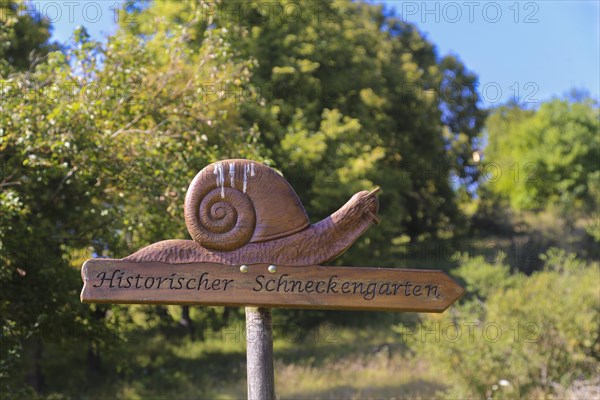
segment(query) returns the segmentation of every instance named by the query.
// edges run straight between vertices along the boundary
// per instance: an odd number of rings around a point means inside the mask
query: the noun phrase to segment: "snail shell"
[[[185,201],[185,221],[193,240],[165,240],[145,247],[124,259],[128,261],[145,262],[160,262],[176,264],[189,263],[220,263],[226,265],[268,263],[280,265],[314,265],[332,260],[349,248],[374,222],[378,223],[378,202],[376,196],[379,189],[358,192],[339,209],[321,221],[311,225],[307,215],[297,195],[285,179],[270,168],[257,162],[237,159],[211,164],[198,173],[190,185]]]
[[[307,228],[310,222],[305,210],[296,193],[283,177],[264,164],[242,159],[235,159],[210,164],[198,173],[190,184],[185,200],[185,219],[188,230],[194,241],[204,248],[223,251],[233,251],[251,243],[259,243],[292,235]]]

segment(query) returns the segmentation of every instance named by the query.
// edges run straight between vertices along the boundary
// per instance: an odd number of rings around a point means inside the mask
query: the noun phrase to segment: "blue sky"
[[[386,6],[395,8],[404,20],[416,24],[437,47],[440,55],[455,54],[472,70],[478,73],[483,97],[492,106],[498,96],[503,100],[511,99],[521,103],[530,103],[561,95],[574,87],[587,90],[598,100],[600,88],[600,0],[540,1],[462,1],[385,1]]]
[[[411,1],[398,0],[394,1],[376,1],[396,10],[397,14],[404,20],[415,24],[437,47],[439,55],[453,54],[458,56],[468,67],[480,76],[480,92],[486,105],[493,106],[509,100],[530,106],[555,96],[560,96],[572,88],[585,89],[597,100],[600,96],[600,0],[492,1]],[[116,9],[123,6],[123,1],[33,1],[33,6],[54,23],[53,39],[65,43],[76,26],[84,25],[93,37],[100,39],[114,31],[116,24]]]

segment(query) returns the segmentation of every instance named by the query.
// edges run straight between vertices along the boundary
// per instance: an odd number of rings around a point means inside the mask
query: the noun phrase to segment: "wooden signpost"
[[[240,267],[210,263],[179,264],[176,269],[170,264],[155,262],[136,263],[118,260],[92,259],[84,264],[82,274],[85,283],[81,298],[84,303],[137,303],[227,306],[247,306],[325,309],[410,311],[425,312],[441,312],[461,296],[463,290],[443,272],[384,268],[367,268],[312,266],[275,266],[270,272],[267,264],[248,265],[245,273],[240,271]]]
[[[237,159],[211,164],[198,173],[190,185],[185,200],[185,221],[193,240],[167,240],[150,245],[123,259],[89,259],[82,267],[83,288],[80,300],[85,303],[112,303],[246,306],[247,337],[258,339],[247,342],[248,395],[250,399],[274,399],[271,308],[289,308],[431,312],[442,312],[463,295],[464,289],[441,271],[323,266],[319,265],[337,257],[353,244],[377,218],[377,190],[358,192],[340,209],[322,221],[311,225],[302,205],[290,184],[272,169],[258,162]]]

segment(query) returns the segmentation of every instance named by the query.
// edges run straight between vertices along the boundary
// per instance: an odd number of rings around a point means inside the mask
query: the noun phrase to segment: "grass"
[[[437,391],[443,389],[442,385],[435,383],[434,378],[428,373],[427,366],[414,360],[408,360],[399,355],[391,355],[386,349],[370,355],[358,355],[352,354],[335,362],[313,366],[309,364],[287,364],[279,360],[276,361],[276,383],[280,398],[293,399],[304,399],[308,398],[331,399],[348,398],[346,399],[391,398],[431,399]]]
[[[396,399],[432,399],[438,391],[445,389],[430,372],[426,363],[412,358],[405,347],[393,333],[391,329],[369,327],[358,329],[344,328],[320,327],[315,331],[311,331],[301,338],[297,337],[293,340],[283,337],[275,338],[274,347],[276,392],[279,399],[373,399],[377,398]],[[244,398],[246,394],[246,376],[239,376],[235,382],[214,382],[209,391],[209,396],[218,399],[231,399]],[[325,330],[327,335],[321,334]]]
[[[341,328],[325,324],[313,330],[293,333],[275,330],[274,345],[275,382],[277,397],[281,399],[406,399],[431,399],[445,387],[430,370],[426,362],[414,358],[390,323],[376,326],[368,325],[357,328]],[[96,382],[96,388],[80,398],[106,398],[139,399],[181,399],[200,398],[224,400],[246,398],[246,377],[244,327],[243,323],[209,334],[203,341],[166,332],[152,332],[119,348],[119,361],[107,360],[106,365],[118,365],[119,370],[112,373],[110,379],[102,379]]]

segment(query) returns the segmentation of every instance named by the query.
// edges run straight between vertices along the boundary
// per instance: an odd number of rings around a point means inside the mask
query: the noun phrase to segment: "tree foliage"
[[[21,0],[8,0],[0,2],[0,76],[4,76],[11,71],[28,69],[32,62],[40,59],[49,51],[55,48],[56,44],[49,44],[48,40],[50,36],[50,23],[35,12],[35,10],[29,10],[25,1]]]
[[[451,177],[470,183],[478,178],[468,166],[485,114],[479,107],[475,76],[454,56],[439,59],[434,47],[413,25],[405,23],[379,6],[347,2],[322,1],[305,3],[273,2],[227,2],[209,3],[158,1],[147,7],[141,2],[138,12],[123,21],[122,28],[139,36],[152,35],[156,21],[187,21],[200,14],[197,24],[190,24],[189,36],[200,39],[207,31],[221,29],[243,59],[252,58],[258,63],[248,83],[239,88],[228,85],[219,88],[227,95],[233,96],[241,92],[254,93],[256,101],[240,104],[245,127],[255,127],[261,134],[260,139],[274,161],[298,192],[311,217],[318,219],[328,215],[357,191],[379,185],[384,189],[380,199],[383,224],[352,249],[345,262],[360,262],[372,259],[389,260],[393,238],[407,233],[414,241],[437,236],[459,222],[453,191],[450,184]],[[192,50],[197,42],[191,40]]]
[[[217,30],[206,33],[196,52],[187,51],[183,43],[189,38],[182,27],[144,39],[123,32],[109,39],[105,46],[92,41],[82,28],[75,33],[73,46],[65,53],[51,52],[47,61],[26,72],[13,74],[1,80],[2,94],[0,106],[0,141],[2,176],[0,181],[1,319],[3,336],[0,375],[3,392],[18,397],[24,380],[22,345],[35,349],[31,369],[38,372],[32,379],[33,387],[42,392],[46,387],[39,370],[43,352],[43,344],[49,333],[73,329],[84,339],[86,332],[102,332],[106,307],[90,307],[79,304],[80,277],[78,271],[83,260],[95,254],[122,257],[143,244],[167,238],[185,237],[182,211],[183,195],[194,174],[208,163],[224,158],[241,157],[261,159],[255,133],[239,128],[236,104],[226,99],[202,102],[205,81],[230,82],[247,80],[252,63],[235,62],[226,53],[214,51],[227,46]],[[102,335],[92,335],[99,343],[83,340],[94,358],[102,344]]]
[[[510,206],[518,210],[539,210],[553,205],[572,211],[589,211],[594,209],[597,195],[598,163],[600,156],[600,144],[598,140],[600,107],[589,99],[583,99],[575,102],[557,99],[543,104],[536,110],[522,109],[515,105],[500,107],[490,117],[486,126],[489,142],[485,152],[488,171],[492,174],[486,188],[493,195],[508,201]]]
[[[507,265],[486,263],[482,257],[473,259],[456,271],[456,275],[466,281],[469,294],[451,313],[444,314],[441,318],[427,317],[419,333],[407,337],[421,355],[429,358],[434,366],[451,378],[449,397],[456,398],[485,397],[490,398],[532,398],[553,393],[559,394],[576,380],[589,379],[597,375],[600,352],[600,325],[598,281],[600,270],[597,262],[588,263],[560,249],[552,248],[542,256],[545,268],[529,277],[520,274],[510,275]],[[401,327],[397,330],[405,335],[408,329]],[[433,333],[426,335],[427,329]]]

